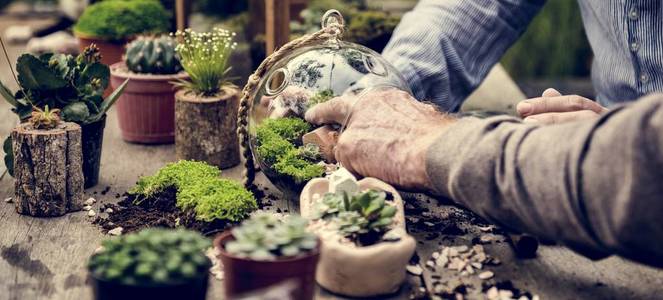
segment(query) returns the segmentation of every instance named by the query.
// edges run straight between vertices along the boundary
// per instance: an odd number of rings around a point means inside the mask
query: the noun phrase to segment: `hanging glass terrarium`
[[[246,184],[251,186],[253,178],[253,158],[270,181],[289,197],[294,199],[309,179],[325,176],[325,171],[336,164],[333,158],[333,147],[329,147],[341,128],[328,126],[320,128],[306,122],[303,117],[309,108],[338,96],[353,95],[360,97],[362,93],[377,87],[393,87],[410,92],[404,80],[397,70],[376,52],[363,46],[341,41],[344,20],[338,11],[329,10],[323,18],[321,31],[290,42],[266,59],[250,79],[244,91],[244,102],[240,108],[240,137],[243,147],[250,146],[243,153],[247,161]]]

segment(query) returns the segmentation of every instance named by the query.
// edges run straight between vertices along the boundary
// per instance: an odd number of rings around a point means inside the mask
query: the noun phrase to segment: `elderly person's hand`
[[[335,149],[336,159],[351,172],[365,176],[375,177],[405,189],[431,189],[431,183],[427,175],[425,162],[427,151],[434,141],[454,119],[439,112],[432,106],[419,102],[407,93],[396,89],[384,88],[368,92],[361,97],[347,96],[338,97],[317,105],[307,111],[305,117],[307,121],[316,124],[342,124],[347,121],[345,128],[341,134]]]
[[[520,116],[524,118],[524,122],[543,124],[552,124],[596,118],[608,110],[594,101],[577,95],[568,95],[564,96],[554,89],[550,88],[543,92],[542,97],[525,100],[519,103],[516,109]]]

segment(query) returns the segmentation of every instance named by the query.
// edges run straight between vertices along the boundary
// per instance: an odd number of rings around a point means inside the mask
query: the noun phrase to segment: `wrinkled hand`
[[[524,118],[524,122],[543,124],[554,124],[596,118],[608,110],[594,101],[577,95],[568,95],[564,96],[554,89],[550,88],[543,92],[542,97],[525,100],[519,103],[516,109],[520,116]]]
[[[341,96],[315,106],[308,110],[305,116],[307,121],[316,124],[342,124],[347,120],[346,127],[340,136],[334,151],[336,159],[351,172],[365,176],[375,177],[405,189],[431,189],[431,183],[426,172],[426,152],[435,140],[454,119],[439,112],[432,106],[419,102],[405,92],[394,89],[379,89],[367,93],[360,98],[353,96]]]

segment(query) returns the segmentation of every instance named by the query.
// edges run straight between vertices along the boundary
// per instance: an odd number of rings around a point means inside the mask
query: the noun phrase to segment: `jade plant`
[[[126,65],[129,70],[135,73],[152,74],[175,74],[181,71],[182,67],[176,54],[175,49],[175,42],[171,37],[165,36],[140,36],[126,46],[127,50],[124,59]]]
[[[47,106],[51,109],[59,109],[62,121],[73,122],[83,125],[100,121],[122,93],[127,83],[127,80],[112,93],[104,99],[103,94],[109,83],[110,72],[109,67],[100,62],[101,56],[97,47],[93,43],[76,57],[71,55],[49,53],[38,56],[23,54],[18,58],[16,66],[17,75],[16,79],[19,85],[19,90],[13,94],[4,84],[0,82],[0,94],[9,104],[13,106],[12,111],[16,113],[22,122],[26,121],[31,115],[34,106],[40,108]],[[8,170],[12,172],[11,164],[6,162],[12,158],[8,151],[5,159]]]
[[[341,234],[359,245],[370,245],[380,241],[393,224],[397,209],[386,200],[387,194],[384,192],[373,190],[369,190],[353,195],[349,195],[346,193],[328,193],[324,195],[321,201],[317,202],[314,208],[314,219],[322,219],[331,220]]]
[[[89,259],[88,268],[95,278],[127,285],[163,285],[187,282],[199,278],[209,271],[211,262],[204,253],[211,245],[210,241],[198,233],[182,229],[173,230],[161,229],[145,229],[140,232],[102,241],[102,249]]]
[[[280,118],[278,119],[268,119],[261,123],[256,129],[256,134],[257,152],[267,165],[273,168],[279,175],[289,176],[297,183],[303,183],[313,178],[323,176],[325,168],[316,163],[320,161],[319,148],[317,151],[308,145],[301,145],[301,137],[312,129],[310,124],[299,118]]]
[[[224,220],[236,222],[245,219],[257,206],[256,200],[253,195],[240,184],[228,179],[220,178],[221,171],[216,167],[200,162],[181,160],[181,161],[169,164],[162,168],[154,175],[140,178],[137,184],[128,193],[136,196],[135,201],[142,201],[170,188],[177,189],[176,200],[177,207],[184,211],[192,211],[195,215],[196,219],[205,222],[211,222],[217,220]]]
[[[231,68],[228,61],[237,45],[234,41],[235,33],[219,28],[215,28],[210,32],[201,33],[188,29],[174,33],[179,42],[175,49],[179,56],[183,68],[190,76],[190,80],[182,80],[178,82],[178,86],[197,95],[204,96],[214,96],[222,92],[225,87],[232,86],[228,74]]]
[[[308,220],[298,216],[290,215],[284,218],[280,218],[273,214],[265,212],[257,212],[239,226],[232,230],[232,235],[235,239],[225,244],[225,250],[233,255],[254,260],[274,260],[279,258],[299,256],[313,250],[318,244],[318,240],[316,236],[306,230]]]
[[[35,129],[52,129],[58,126],[61,120],[59,115],[60,111],[59,109],[49,109],[47,104],[43,110],[39,108],[35,107],[31,115],[30,122]]]
[[[113,41],[122,40],[139,34],[152,33],[160,33],[168,31],[170,26],[170,14],[159,1],[153,0],[105,0],[88,6],[78,20],[73,30],[78,34]]]

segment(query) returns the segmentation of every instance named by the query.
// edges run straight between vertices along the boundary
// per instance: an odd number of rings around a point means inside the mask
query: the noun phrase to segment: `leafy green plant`
[[[165,190],[172,187],[177,188],[176,201],[177,207],[185,211],[190,210],[194,212],[198,220],[209,222],[216,220],[226,220],[236,222],[244,219],[249,213],[257,208],[257,204],[253,195],[240,184],[231,180],[220,178],[221,171],[216,167],[200,162],[181,160],[181,161],[169,164],[159,170],[155,175],[142,177],[129,193],[136,196],[136,202],[152,197]]]
[[[30,122],[35,129],[51,129],[56,127],[61,121],[59,115],[60,109],[49,109],[48,104],[43,110],[39,108],[35,107],[31,115]]]
[[[175,52],[175,42],[171,37],[165,36],[139,36],[137,39],[128,44],[124,59],[126,65],[129,70],[135,73],[162,74],[175,74],[183,70]]]
[[[268,119],[262,122],[256,129],[257,152],[264,162],[270,166],[279,174],[290,177],[297,183],[302,183],[324,174],[324,167],[315,163],[322,160],[318,150],[316,154],[312,148],[306,145],[298,147],[301,143],[302,136],[311,130],[311,125],[303,120],[298,118],[279,118],[277,119]]]
[[[329,89],[325,90],[322,90],[310,97],[307,103],[309,108],[312,107],[317,104],[325,102],[333,98],[334,94],[333,90]]]
[[[291,257],[300,255],[308,252],[314,249],[318,244],[318,240],[316,236],[306,230],[308,221],[298,216],[290,215],[282,219],[268,212],[258,212],[245,221],[239,226],[233,229],[232,233],[234,240],[230,241],[225,244],[225,250],[231,254],[241,257],[249,258],[255,260],[274,260],[281,257]]]
[[[370,245],[380,240],[384,234],[388,231],[393,223],[397,210],[395,206],[386,202],[386,193],[373,190],[369,190],[351,196],[344,193],[328,193],[324,195],[322,199],[315,204],[314,209],[314,219],[330,219],[338,228],[339,232],[359,245]]]
[[[179,55],[182,66],[189,75],[191,80],[183,80],[178,82],[178,86],[199,95],[206,96],[213,96],[221,93],[224,88],[232,85],[227,75],[231,68],[229,65],[229,60],[233,51],[236,47],[237,43],[233,41],[236,34],[220,28],[214,28],[211,32],[201,33],[188,29],[182,31],[178,31],[175,35],[179,42],[175,50]]]
[[[182,229],[173,230],[159,229],[146,229],[137,233],[126,235],[111,239],[103,240],[102,245],[102,250],[94,254],[88,262],[88,268],[94,276],[100,279],[127,285],[151,285],[170,284],[187,282],[200,277],[210,270],[211,262],[204,253],[211,245],[210,241],[198,233]]]
[[[96,122],[102,119],[110,108],[119,98],[128,82],[128,79],[104,100],[103,94],[109,83],[110,71],[108,67],[100,62],[101,56],[97,47],[93,44],[86,48],[82,53],[75,57],[70,55],[47,53],[37,57],[30,54],[24,54],[19,57],[16,66],[18,83],[20,88],[16,93],[12,93],[4,84],[0,82],[0,95],[12,106],[12,110],[17,114],[21,122],[25,122],[29,118],[34,107],[40,108],[47,106],[51,109],[57,109],[61,110],[60,118],[64,121],[77,123],[82,125]],[[5,162],[10,174],[13,175],[13,156],[6,152]],[[11,145],[10,136],[4,143]],[[5,146],[5,151],[9,150]]]
[[[169,30],[170,15],[160,2],[155,0],[106,0],[88,6],[78,20],[74,27],[74,31],[79,34],[109,40],[122,40],[135,35],[149,33],[161,33]]]

